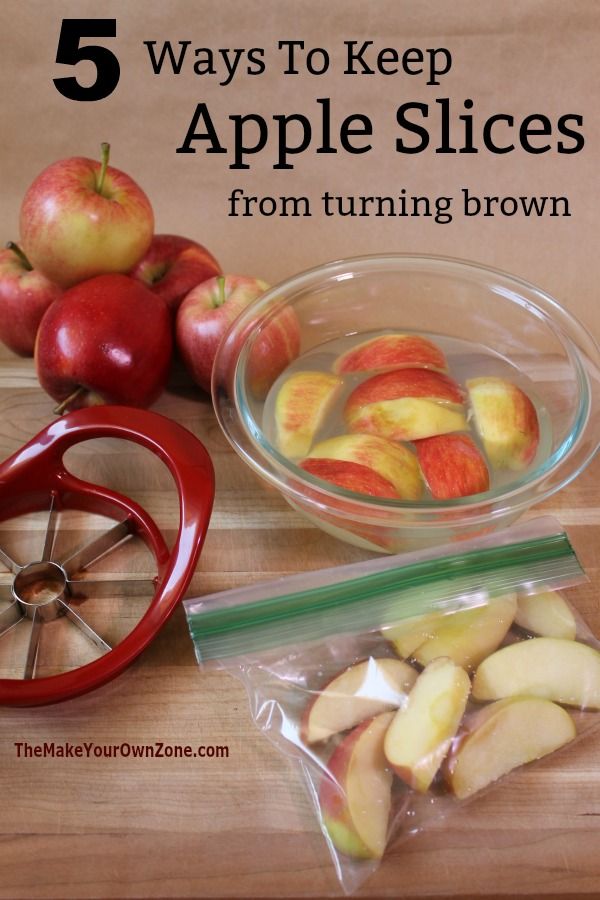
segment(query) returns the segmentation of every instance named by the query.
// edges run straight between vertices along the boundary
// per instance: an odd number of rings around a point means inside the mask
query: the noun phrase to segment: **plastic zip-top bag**
[[[463,543],[294,576],[186,601],[186,612],[200,665],[223,667],[245,683],[255,724],[283,751],[299,761],[342,887],[353,892],[379,863],[389,843],[399,835],[413,833],[492,786],[514,769],[562,749],[597,724],[600,705],[600,646],[562,591],[587,579],[568,540],[556,519],[545,517]]]

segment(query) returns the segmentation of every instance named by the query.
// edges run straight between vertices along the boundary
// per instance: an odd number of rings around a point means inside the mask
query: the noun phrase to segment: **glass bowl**
[[[371,256],[335,261],[302,273],[271,289],[241,312],[220,344],[213,372],[213,400],[218,420],[228,440],[243,460],[295,508],[328,533],[366,549],[393,552],[471,537],[505,527],[532,505],[542,501],[574,479],[592,458],[600,442],[600,351],[594,339],[574,317],[546,292],[516,277],[473,263],[447,258],[398,254]],[[453,339],[468,341],[499,355],[528,378],[547,413],[546,451],[526,473],[512,472],[510,479],[486,492],[457,499],[407,502],[369,497],[337,487],[310,475],[277,451],[262,423],[266,389],[279,373],[276,367],[258,392],[254,389],[256,368],[264,355],[265,343],[276,353],[273,322],[287,317],[291,306],[300,325],[300,354],[345,336],[394,330],[438,336],[442,345]]]

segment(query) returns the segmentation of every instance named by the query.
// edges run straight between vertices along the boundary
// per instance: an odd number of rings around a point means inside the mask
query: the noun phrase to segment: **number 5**
[[[63,19],[57,49],[56,62],[65,65],[75,65],[82,60],[91,60],[96,68],[96,81],[88,87],[82,87],[74,76],[62,77],[53,79],[57,90],[66,98],[77,101],[94,101],[103,99],[111,94],[117,86],[120,75],[120,66],[117,58],[110,50],[98,45],[79,46],[80,38],[85,37],[116,37],[116,19]]]

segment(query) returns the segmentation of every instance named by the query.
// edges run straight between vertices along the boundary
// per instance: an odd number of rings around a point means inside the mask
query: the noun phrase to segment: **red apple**
[[[62,290],[33,268],[17,245],[9,243],[6,249],[0,252],[0,338],[11,350],[22,356],[32,356],[38,327],[43,315],[52,302],[60,296]]]
[[[206,280],[221,273],[221,269],[217,261],[207,249],[198,243],[181,236],[164,234],[154,236],[147,252],[129,274],[143,283],[164,300],[172,311],[176,311],[184,297],[196,286]]]
[[[39,328],[36,342],[35,355],[38,377],[43,388],[60,403],[59,412],[102,403],[115,403],[143,407],[151,405],[158,397],[164,387],[168,374],[172,349],[172,325],[167,305],[139,282],[120,274],[96,276],[68,290],[46,311]]]
[[[108,166],[109,145],[102,144],[102,163],[82,157],[74,157],[56,162],[41,172],[26,192],[21,208],[20,225],[23,247],[33,266],[58,285],[67,287],[100,274],[112,272],[128,272],[147,251],[152,237],[154,222],[152,207],[145,193],[127,174]]]
[[[224,334],[243,309],[264,293],[268,286],[264,281],[250,277],[230,275],[211,278],[196,287],[185,297],[178,310],[176,322],[176,338],[178,349],[191,376],[205,391],[210,392],[211,374],[217,349]],[[282,309],[264,328],[255,342],[248,361],[247,374],[251,390],[258,396],[264,396],[277,377],[298,354],[300,347],[300,332],[298,319],[290,307]],[[229,352],[234,356],[247,335],[242,335]]]
[[[489,490],[490,482],[488,468],[481,453],[471,438],[464,434],[446,434],[427,438],[414,442],[418,459],[426,482],[434,498],[443,500],[471,495]]]

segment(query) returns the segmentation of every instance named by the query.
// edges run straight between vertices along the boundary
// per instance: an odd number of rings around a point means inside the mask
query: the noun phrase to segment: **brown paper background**
[[[100,140],[112,142],[112,162],[138,180],[153,201],[158,231],[183,233],[209,245],[227,271],[259,275],[272,282],[334,257],[385,251],[438,253],[472,259],[509,270],[540,285],[564,303],[600,337],[597,186],[599,162],[600,6],[595,0],[476,0],[405,2],[354,0],[323,2],[192,0],[113,2],[52,2],[3,0],[1,7],[2,131],[0,166],[3,240],[16,237],[20,199],[31,180],[45,164],[68,155],[96,155]],[[248,173],[228,170],[229,157],[205,154],[177,155],[197,102],[206,102],[224,143],[230,142],[229,114],[302,112],[315,120],[316,97],[332,97],[334,122],[353,112],[369,113],[374,123],[373,151],[363,156],[302,154],[293,171],[273,171],[274,150],[264,149]],[[396,106],[405,101],[429,102],[449,95],[461,114],[465,97],[473,98],[478,117],[508,111],[518,119],[539,111],[555,121],[562,113],[582,113],[586,146],[581,153],[530,155],[520,150],[508,154],[436,155],[431,149],[413,156],[394,153]],[[442,225],[425,218],[325,218],[315,203],[313,218],[228,218],[226,197],[236,185],[255,195],[306,194],[317,200],[325,189],[337,194],[395,194],[458,195],[462,186],[479,195],[566,194],[571,202],[572,218],[463,218],[456,207],[453,223]],[[75,103],[60,96],[51,78],[73,72],[54,63],[62,17],[116,17],[117,39],[102,41],[119,56],[122,78],[114,95],[99,103]],[[190,39],[193,47],[266,47],[267,72],[260,77],[238,76],[230,86],[220,87],[215,77],[194,75],[189,65],[181,76],[153,76],[143,40]],[[425,76],[343,76],[343,40],[373,38],[376,47],[448,47],[454,65],[438,86],[427,86]],[[325,46],[332,54],[331,70],[325,76],[283,76],[284,57],[274,49],[280,39],[304,39],[307,46]],[[91,63],[81,63],[76,70],[78,78],[91,77]]]

